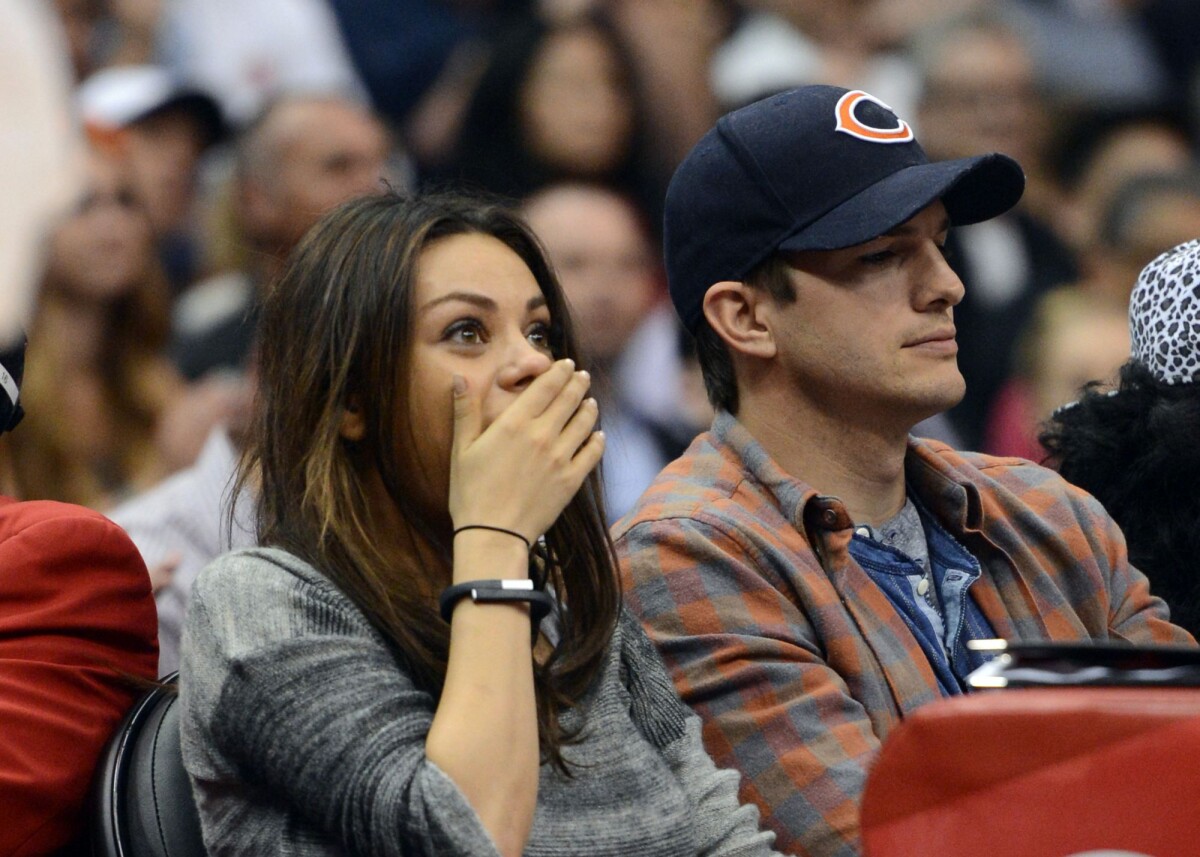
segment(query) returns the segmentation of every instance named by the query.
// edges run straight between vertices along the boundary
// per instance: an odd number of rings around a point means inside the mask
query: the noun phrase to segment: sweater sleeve
[[[181,687],[183,752],[200,806],[206,844],[213,853],[279,853],[290,848],[298,853],[366,853],[382,855],[496,855],[495,848],[466,799],[450,779],[424,756],[425,741],[434,713],[434,698],[413,684],[394,655],[347,598],[315,575],[298,576],[275,560],[287,556],[275,551],[253,551],[228,557],[207,568],[198,579],[186,621]],[[328,850],[313,851],[314,834],[332,844]]]
[[[625,613],[621,620],[622,669],[623,681],[630,695],[631,714],[637,727],[659,751],[680,783],[693,807],[694,829],[701,857],[745,857],[776,854],[770,849],[775,834],[760,829],[758,809],[752,804],[741,804],[738,797],[739,775],[734,771],[717,768],[703,746],[699,718],[681,701],[657,652],[636,620]]]

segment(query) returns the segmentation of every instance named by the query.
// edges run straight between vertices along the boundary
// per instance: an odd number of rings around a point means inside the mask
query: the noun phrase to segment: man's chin
[[[914,425],[945,412],[961,402],[965,394],[965,384],[959,375],[956,383],[949,382],[934,388],[917,392],[905,401],[904,408],[907,413],[907,418]]]

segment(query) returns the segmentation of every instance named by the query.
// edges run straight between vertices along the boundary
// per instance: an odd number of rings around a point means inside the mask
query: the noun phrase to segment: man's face
[[[569,304],[583,353],[589,360],[608,364],[618,358],[643,320],[653,298],[656,282],[655,257],[634,211],[618,196],[593,187],[569,186],[547,190],[533,199],[525,209],[528,222],[543,243],[556,270]]]
[[[919,118],[921,141],[932,159],[948,159],[971,156],[986,151],[1002,151],[1023,164],[1033,164],[1038,158],[1046,131],[1045,117],[1036,90],[1034,64],[1026,48],[1014,37],[982,31],[968,31],[959,35],[954,43],[942,46],[939,57],[930,70],[921,102]]]
[[[910,426],[959,402],[966,388],[958,367],[952,308],[963,298],[963,286],[942,256],[949,220],[940,200],[890,232],[866,243],[839,250],[799,252],[788,256],[789,274],[797,297],[792,304],[768,299],[764,310],[769,317],[777,351],[775,358],[787,374],[790,389],[809,406],[863,425],[905,422]]]
[[[196,118],[185,109],[177,108],[157,113],[130,126],[126,135],[131,175],[136,191],[156,234],[165,234],[185,227],[192,207],[197,168],[203,148],[204,131]]]
[[[278,242],[287,249],[293,246],[326,211],[354,197],[380,191],[389,152],[389,140],[383,125],[366,111],[350,104],[333,101],[314,101],[288,106],[289,115],[280,117],[282,142],[275,180],[267,191],[270,209],[271,231]]]

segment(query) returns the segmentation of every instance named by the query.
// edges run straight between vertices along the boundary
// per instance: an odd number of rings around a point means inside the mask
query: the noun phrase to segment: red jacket
[[[81,507],[53,502],[17,502],[0,496],[0,856],[45,854],[66,845],[78,831],[84,800],[100,750],[140,693],[138,681],[154,679],[157,662],[156,615],[145,564],[124,531],[100,514]]]

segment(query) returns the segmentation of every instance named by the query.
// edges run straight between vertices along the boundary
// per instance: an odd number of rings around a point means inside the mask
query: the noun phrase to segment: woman
[[[265,301],[262,315],[258,423],[240,478],[258,480],[260,548],[229,555],[204,569],[193,590],[184,637],[181,687],[184,755],[199,803],[207,846],[218,853],[632,855],[765,854],[771,835],[757,831],[755,809],[736,805],[736,776],[716,770],[701,748],[698,720],[679,702],[659,660],[638,626],[622,613],[594,470],[604,447],[586,373],[573,368],[574,348],[560,290],[528,229],[504,208],[443,195],[409,200],[386,196],[360,199],[333,211],[305,238]],[[535,621],[553,600],[550,621]]]
[[[519,199],[558,181],[584,181],[609,185],[633,197],[657,224],[668,175],[658,166],[666,161],[646,132],[645,111],[632,60],[612,27],[600,16],[583,16],[556,23],[535,18],[520,20],[502,29],[495,39],[486,66],[466,108],[455,146],[454,162],[427,177],[432,185],[447,179],[457,183],[469,182],[491,192]]]
[[[1054,412],[1039,438],[1062,476],[1097,497],[1118,523],[1127,539],[1130,561],[1149,577],[1152,591],[1169,604],[1172,622],[1200,636],[1200,485],[1200,331],[1200,240],[1183,243],[1157,257],[1142,270],[1130,299],[1129,324],[1133,357],[1121,368],[1119,383],[1115,391],[1090,383],[1079,400]]]
[[[164,354],[171,320],[167,283],[156,260],[149,225],[119,161],[93,149],[89,155],[86,193],[78,207],[51,236],[46,270],[29,334],[29,361],[22,395],[28,415],[26,429],[10,438],[18,492],[24,499],[49,499],[75,503],[104,511],[125,494],[158,481],[173,468],[157,438],[160,420],[184,392],[183,383]]]

